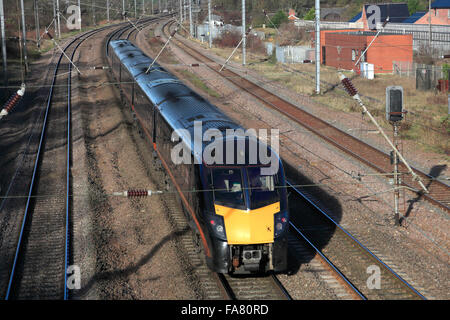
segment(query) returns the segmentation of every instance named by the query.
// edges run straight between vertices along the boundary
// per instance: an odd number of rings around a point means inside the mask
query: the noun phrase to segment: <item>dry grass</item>
[[[384,127],[390,130],[391,126],[385,119],[385,91],[387,86],[402,86],[404,90],[404,107],[408,112],[403,125],[402,138],[416,141],[422,150],[437,152],[443,154],[446,160],[450,159],[450,149],[449,145],[450,127],[447,111],[447,95],[432,91],[420,91],[415,89],[415,78],[401,77],[389,74],[378,75],[372,80],[356,77],[352,72],[344,72],[352,81],[371,112]],[[277,83],[301,95],[308,95],[313,100],[333,110],[349,113],[360,114],[361,110],[354,100],[349,97],[342,89],[336,68],[321,66],[321,89],[323,94],[315,96],[315,64],[295,64],[286,66],[268,61],[262,62],[268,56],[248,51],[247,62],[249,68],[261,74],[269,80]],[[234,48],[221,48],[213,47],[212,51],[217,55],[227,59]],[[241,49],[238,49],[231,60],[237,63],[242,63],[242,56]],[[208,42],[201,44],[206,48]]]
[[[424,151],[434,151],[445,155],[447,159],[450,154],[449,140],[450,132],[450,127],[447,112],[447,95],[431,91],[416,91],[414,78],[404,78],[393,75],[380,75],[372,80],[356,77],[352,81],[371,112],[384,128],[390,128],[390,124],[385,119],[385,93],[386,87],[391,85],[402,86],[404,90],[404,107],[408,112],[402,132],[402,137],[419,143]],[[278,82],[297,93],[309,95],[311,99],[334,110],[350,113],[360,113],[362,109],[341,88],[336,68],[321,66],[321,81],[323,81],[321,88],[324,94],[318,96],[314,95],[315,87],[315,66],[310,64],[291,65],[287,67],[297,72],[293,72],[285,69],[279,64],[271,65],[267,63],[250,67],[272,81]],[[352,76],[350,72],[347,76]]]

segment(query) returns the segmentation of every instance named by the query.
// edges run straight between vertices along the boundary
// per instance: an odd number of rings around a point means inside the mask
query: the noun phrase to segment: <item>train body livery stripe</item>
[[[170,177],[176,188],[182,200],[189,212],[198,228],[205,250],[205,254],[209,257],[211,257],[210,249],[207,243],[204,233],[196,216],[194,211],[185,197],[183,193],[171,171],[164,159],[161,155],[159,151],[156,147],[156,144],[154,144],[155,149],[162,163]]]
[[[227,235],[227,240],[229,244],[249,244],[272,243],[274,242],[274,215],[280,211],[280,201],[261,208],[250,210],[244,210],[231,208],[215,204],[215,211],[217,215],[223,216],[225,224],[225,228]]]

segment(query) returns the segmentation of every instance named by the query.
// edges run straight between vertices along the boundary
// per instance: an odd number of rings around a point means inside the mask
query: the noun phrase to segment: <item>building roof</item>
[[[346,31],[344,32],[337,32],[329,33],[330,37],[331,36],[338,34],[341,34],[359,36],[376,36],[377,32],[371,31]],[[378,37],[389,36],[404,36],[404,34],[391,33],[387,32],[383,32],[378,35]]]
[[[409,12],[408,7],[406,3],[386,3],[384,4],[374,4],[380,8],[380,22],[385,22],[387,17],[389,17],[389,22],[394,23],[401,23],[405,18],[409,17]],[[364,7],[367,16],[367,10],[372,4],[365,4]],[[375,13],[371,13],[370,16]]]
[[[402,23],[414,23],[426,14],[428,12],[422,11],[424,12],[416,12],[414,13],[409,17],[402,21]]]
[[[450,0],[436,0],[431,4],[431,8],[436,9],[441,9],[450,8]]]
[[[362,16],[362,11],[360,12],[351,19],[347,22],[355,22],[359,20]]]

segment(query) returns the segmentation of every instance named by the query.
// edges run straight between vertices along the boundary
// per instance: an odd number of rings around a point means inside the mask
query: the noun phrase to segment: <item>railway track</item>
[[[217,277],[226,295],[227,299],[234,300],[292,300],[292,299],[288,292],[277,278],[275,274],[271,274],[268,276],[254,277],[244,276],[240,277],[236,276],[231,276],[227,274],[216,274]]]
[[[308,129],[318,136],[366,165],[383,174],[392,173],[392,168],[389,155],[373,147],[303,110],[245,78],[239,74],[226,67],[220,72],[222,66],[214,60],[208,57],[195,48],[184,39],[179,36],[172,38],[172,42],[198,61],[206,64],[209,68],[235,85],[255,97],[265,105],[278,111]],[[446,212],[450,213],[450,187],[436,178],[431,171],[429,175],[417,169],[413,168],[414,172],[421,178],[430,193],[426,194],[420,191],[415,192],[417,196],[416,200],[424,199],[438,206]],[[419,185],[408,175],[402,176],[402,184],[411,190],[417,190]],[[173,21],[167,21],[163,28],[163,32],[167,35],[169,30],[175,22]],[[401,163],[398,168],[402,172],[407,172],[406,167]]]
[[[307,194],[294,188],[296,197],[300,198],[311,206],[311,215],[305,220],[291,221],[291,233],[289,241],[291,247],[306,246],[318,254],[323,262],[354,299],[425,299],[425,297],[414,288],[328,216],[310,201]],[[221,74],[239,87],[253,95],[271,107],[280,111],[306,127],[326,140],[339,147],[348,153],[381,172],[390,168],[389,157],[380,151],[375,149],[320,120],[261,88],[228,69],[224,69]],[[419,194],[448,211],[448,187],[442,183],[441,188],[434,186],[441,182],[422,173],[422,178],[429,177],[427,186],[434,198],[427,195]],[[183,50],[200,62],[204,62],[213,70],[218,72],[221,66],[211,59],[205,56],[184,42],[176,40],[176,45],[181,46]],[[380,287],[369,288],[368,279],[368,268],[374,268],[380,271],[381,280]],[[163,31],[169,29],[173,23],[169,22],[163,27]],[[372,157],[374,152],[377,156],[376,162],[366,160]],[[443,199],[436,202],[436,198]],[[325,252],[320,251],[323,246]],[[363,152],[357,151],[364,148]],[[324,239],[326,243],[321,243]]]
[[[174,227],[180,235],[180,242],[188,255],[192,270],[194,272],[206,295],[206,299],[252,300],[290,300],[291,298],[288,292],[278,280],[275,274],[254,277],[252,276],[232,276],[224,274],[213,273],[207,268],[203,253],[200,248],[201,244],[197,242],[189,227],[186,217],[181,208],[181,205],[174,194],[167,194],[164,200],[169,212],[171,221]],[[169,179],[160,179],[163,181]]]
[[[289,187],[293,192],[290,201],[294,207],[303,207],[301,215],[291,215],[290,225],[292,234],[297,239],[291,239],[290,246],[295,245],[296,241],[307,242],[310,247],[322,257],[330,267],[343,285],[359,299],[385,299],[425,300],[424,296],[363,245],[336,222],[330,215],[315,204],[313,197],[303,190],[298,189],[288,182]],[[379,279],[369,278],[371,274],[379,271]]]
[[[49,93],[35,162],[21,228],[7,287],[5,299],[68,299],[66,271],[69,261],[70,188],[70,157],[71,153],[70,128],[70,118],[71,108],[70,99],[72,66],[66,57],[61,53],[55,67],[53,78]],[[83,34],[74,39],[63,49],[66,55],[72,59],[79,45],[100,30],[94,30]]]
[[[92,36],[109,28],[118,27],[114,25],[92,30],[79,35],[67,44],[57,59],[44,112],[42,127],[40,132],[33,172],[27,193],[26,203],[18,237],[10,237],[8,246],[15,249],[9,251],[13,256],[10,270],[7,275],[3,272],[2,277],[9,278],[1,283],[7,283],[4,293],[4,299],[69,299],[67,282],[68,278],[66,271],[70,263],[71,205],[71,175],[70,170],[71,162],[71,74],[73,66],[67,58],[73,59],[76,51],[81,44]],[[117,29],[124,32],[130,28],[128,21],[124,26]],[[144,24],[154,18],[142,20]]]
[[[188,222],[179,202],[174,193],[170,193],[165,196],[163,200],[168,211],[169,218],[179,238],[179,242],[188,256],[192,273],[195,274],[196,280],[201,286],[206,295],[205,299],[223,299],[238,300],[269,299],[274,300],[287,299],[291,299],[287,291],[278,280],[274,274],[261,277],[246,277],[232,276],[214,273],[209,270],[204,259],[204,255],[201,251],[200,244],[190,230]],[[106,46],[107,49],[109,41],[119,39],[125,39],[132,40],[136,38],[138,30],[133,28],[128,30],[118,30],[110,34]],[[158,181],[166,183],[158,185],[162,189],[172,188],[168,182],[170,180],[159,167],[157,159],[153,165],[152,172],[158,172],[163,177],[159,177]],[[141,23],[141,29],[145,28],[146,23]]]

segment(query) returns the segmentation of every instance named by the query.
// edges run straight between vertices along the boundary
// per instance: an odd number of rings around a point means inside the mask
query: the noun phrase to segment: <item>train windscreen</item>
[[[214,198],[216,204],[239,209],[245,209],[245,204],[244,200],[243,187],[242,170],[237,168],[230,169],[224,168],[216,168],[212,170],[212,181],[214,189]]]
[[[247,172],[249,183],[250,205],[250,209],[255,209],[263,207],[271,204],[276,202],[280,200],[280,196],[276,187],[278,184],[278,175],[261,175],[261,168],[257,167],[248,167]]]

